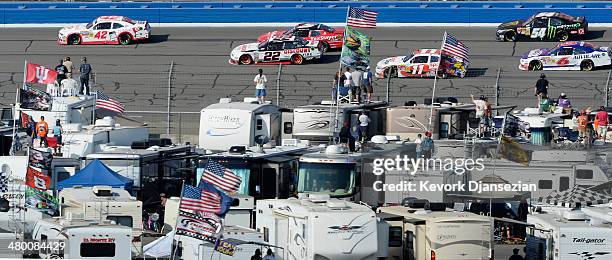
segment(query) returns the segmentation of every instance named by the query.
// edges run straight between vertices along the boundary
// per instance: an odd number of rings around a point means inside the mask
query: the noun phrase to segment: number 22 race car
[[[57,42],[62,45],[95,44],[118,44],[127,45],[133,42],[148,40],[151,34],[151,29],[147,21],[135,21],[123,16],[101,16],[85,26],[84,24],[67,26],[63,28],[59,31]]]
[[[229,63],[234,64],[246,65],[256,63],[281,64],[292,64],[299,65],[304,63],[305,61],[319,59],[322,57],[323,53],[320,49],[322,45],[317,41],[309,41],[296,37],[293,37],[285,39],[274,39],[261,43],[251,43],[240,45],[235,48],[231,51]]]
[[[269,32],[258,37],[257,42],[264,42],[272,38],[300,37],[306,40],[315,40],[321,42],[322,51],[326,52],[331,49],[337,49],[342,48],[344,31],[343,29],[338,29],[327,26],[323,24],[306,23],[302,23],[285,31],[281,30]]]
[[[611,65],[610,51],[608,47],[601,47],[585,42],[566,42],[559,45],[552,49],[536,49],[522,55],[519,66],[519,70],[579,70],[590,71],[597,67]]]

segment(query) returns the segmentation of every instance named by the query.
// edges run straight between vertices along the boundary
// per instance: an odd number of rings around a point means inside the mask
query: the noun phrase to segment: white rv
[[[227,151],[233,146],[241,146],[250,147],[258,145],[257,140],[270,140],[279,145],[280,143],[281,112],[279,107],[271,104],[260,104],[256,102],[251,102],[247,98],[246,102],[233,102],[227,99],[222,99],[220,103],[213,104],[201,110],[199,136],[199,147],[206,150],[221,151]]]
[[[177,236],[176,240],[181,241],[183,248],[182,255],[184,260],[225,260],[244,259],[246,260],[253,256],[256,249],[260,249],[264,255],[268,246],[264,241],[263,234],[250,229],[239,226],[224,226],[222,234],[224,241],[228,241],[237,246],[233,256],[222,254],[214,250],[214,244],[201,241],[190,237],[182,236]]]
[[[493,220],[488,217],[466,212],[458,212],[450,210],[432,211],[421,208],[417,209],[402,206],[378,207],[379,216],[387,221],[389,225],[389,238],[388,245],[379,245],[388,247],[389,259],[426,260],[463,260],[474,260],[478,259],[485,260],[492,259],[493,233]]]
[[[311,194],[308,198],[292,199],[258,200],[256,205],[257,231],[263,233],[264,241],[277,247],[272,249],[277,259],[298,259],[303,260],[326,259],[343,260],[374,259],[378,256],[377,235],[377,219],[373,211],[367,206],[331,198],[329,196]]]
[[[45,121],[49,123],[50,126],[55,124],[56,120],[59,119],[62,125],[71,124],[91,124],[93,123],[92,119],[94,115],[95,104],[96,98],[93,96],[84,96],[80,97],[52,97],[51,110],[47,111],[19,108],[20,111],[32,117],[37,123],[42,115],[45,117]]]
[[[88,259],[110,260],[119,259],[132,259],[132,239],[131,228],[115,224],[109,221],[96,222],[98,221],[80,220],[73,219],[69,218],[52,218],[39,220],[36,224],[32,238],[37,241],[47,241],[53,248],[41,248],[39,255],[44,258]]]
[[[76,218],[101,221],[110,220],[120,225],[128,227],[132,230],[134,238],[142,235],[142,202],[133,197],[125,189],[112,188],[108,186],[80,187],[75,187],[62,189],[59,194],[59,200],[62,205],[61,210],[61,215],[64,216],[70,215]]]
[[[539,214],[529,214],[526,221],[534,226],[527,226],[526,259],[535,260],[582,260],[586,259],[595,260],[609,260],[612,256],[612,226],[610,223],[594,220],[578,209],[579,210],[563,211],[562,215],[544,212]]]

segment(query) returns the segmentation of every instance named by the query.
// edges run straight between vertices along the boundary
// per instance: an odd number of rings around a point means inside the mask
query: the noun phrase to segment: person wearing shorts
[[[372,100],[373,91],[372,82],[372,76],[373,76],[369,66],[368,66],[363,74],[363,85],[362,83],[363,88],[363,92],[366,93],[366,102],[371,102]]]
[[[607,133],[608,117],[608,113],[605,108],[606,107],[601,106],[595,117],[598,122],[597,132],[600,139],[602,139],[605,143]]]
[[[257,74],[254,79],[254,81],[256,89],[256,96],[258,100],[261,104],[265,103],[265,97],[267,96],[266,87],[267,79],[265,75],[263,74],[263,70],[259,69]]]

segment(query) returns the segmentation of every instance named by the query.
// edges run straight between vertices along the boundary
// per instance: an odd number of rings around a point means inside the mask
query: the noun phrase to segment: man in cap
[[[81,85],[80,89],[79,94],[84,95],[82,94],[89,95],[90,95],[90,88],[89,83],[90,75],[92,71],[92,69],[91,65],[87,62],[87,58],[83,56],[82,61],[82,63],[79,68],[80,73],[81,73],[80,77]]]
[[[539,97],[538,98],[538,102],[543,96],[548,96],[548,87],[549,83],[544,73],[543,72],[540,76],[540,80],[539,78],[535,85],[535,96]]]

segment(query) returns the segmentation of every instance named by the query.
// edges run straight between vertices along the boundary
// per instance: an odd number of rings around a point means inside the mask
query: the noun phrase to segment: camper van
[[[133,236],[137,237],[141,235],[143,231],[141,227],[142,221],[142,202],[131,196],[126,190],[107,186],[81,187],[77,186],[72,188],[65,188],[60,191],[59,195],[59,199],[62,205],[61,210],[61,215],[66,216],[70,215],[76,218],[102,221],[107,220],[111,220],[120,225],[128,227],[133,231]]]
[[[349,122],[351,126],[356,126],[358,119],[361,112],[365,112],[371,120],[368,129],[370,137],[371,136],[383,133],[383,120],[384,108],[388,104],[385,102],[375,102],[364,104],[357,104],[343,103],[337,106],[332,103],[327,103],[323,102],[319,104],[300,106],[293,109],[293,124],[290,131],[287,130],[285,125],[283,132],[283,138],[295,138],[305,140],[309,140],[314,143],[320,142],[327,143],[339,132],[344,122]]]
[[[527,227],[526,254],[526,259],[535,260],[582,260],[586,259],[595,260],[605,260],[610,259],[612,252],[612,226],[609,222],[605,222],[594,220],[579,209],[574,210],[564,211],[561,215],[553,213],[543,212],[528,215],[527,222],[532,225]]]
[[[87,259],[111,260],[118,259],[132,259],[132,237],[131,228],[115,224],[109,220],[97,221],[74,219],[69,215],[64,218],[59,217],[55,218],[41,219],[36,223],[32,237],[36,241],[48,241],[51,247],[41,248],[39,254],[43,258]]]
[[[307,197],[303,196],[299,199],[287,199],[259,200],[256,207],[257,231],[263,234],[264,242],[278,247],[272,249],[277,259],[299,259],[303,260],[326,259],[343,260],[376,259],[378,254],[377,237],[377,219],[373,211],[368,206],[331,198],[327,195],[319,194],[311,194]]]
[[[245,102],[233,102],[229,99],[222,99],[219,103],[210,105],[201,110],[200,118],[199,141],[200,148],[207,150],[218,151],[225,151],[229,150],[231,146],[241,146],[250,147],[263,144],[270,141],[280,146],[281,109],[277,106],[268,103],[260,104],[256,101],[245,99]]]
[[[443,208],[433,208],[429,210],[422,208],[417,208],[413,208],[402,206],[381,207],[377,209],[380,218],[385,219],[389,225],[389,237],[388,244],[378,246],[388,246],[388,259],[425,260],[443,259],[454,260],[474,260],[478,259],[485,260],[493,259],[493,234],[492,230],[493,222],[491,218],[467,212],[459,212]]]

